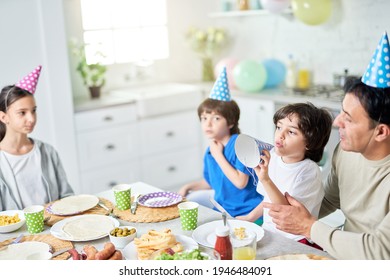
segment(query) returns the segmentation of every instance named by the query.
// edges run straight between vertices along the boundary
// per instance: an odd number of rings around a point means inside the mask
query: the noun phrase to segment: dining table
[[[256,260],[264,260],[272,257],[293,254],[309,254],[331,259],[333,258],[326,252],[287,238],[277,233],[264,230],[264,235],[257,243]],[[136,228],[138,237],[152,229],[157,230],[169,229],[175,234],[184,235],[192,239],[194,231],[190,231],[182,230],[181,225],[180,218],[176,217],[165,221],[157,222],[129,222],[119,219],[120,225],[130,225]],[[198,227],[214,221],[222,221],[222,215],[219,211],[199,205],[198,212]],[[143,195],[156,192],[163,192],[163,189],[150,185],[144,182],[135,182],[129,184],[131,187],[131,193]],[[108,236],[96,240],[71,242],[75,249],[81,252],[86,244],[95,246],[99,250],[103,249],[105,243],[110,241]],[[25,236],[29,235],[26,224],[24,224],[21,228],[16,231],[8,233],[0,233],[0,242],[18,237],[21,233]],[[112,190],[108,190],[94,194],[98,197],[106,199],[110,201],[114,204],[115,200],[114,194]],[[45,225],[44,231],[37,235],[50,235],[51,226]]]

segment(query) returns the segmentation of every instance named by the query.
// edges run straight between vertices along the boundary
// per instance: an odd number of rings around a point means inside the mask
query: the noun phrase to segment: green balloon
[[[261,90],[265,85],[267,78],[267,73],[265,67],[260,63],[256,61],[248,60],[243,60],[237,64],[234,68],[233,73],[234,80],[237,87],[241,90],[248,92],[257,92]]]
[[[318,25],[324,23],[329,17],[331,13],[332,7],[332,0],[293,0],[291,2],[294,15],[296,18],[309,25]]]

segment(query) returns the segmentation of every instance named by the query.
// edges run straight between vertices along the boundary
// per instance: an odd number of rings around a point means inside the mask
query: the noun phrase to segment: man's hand
[[[311,228],[313,224],[316,220],[303,205],[287,193],[286,192],[285,196],[287,200],[290,205],[280,205],[271,203],[263,202],[264,208],[269,208],[269,214],[278,229],[283,231],[298,235],[303,235],[310,240],[310,234]]]

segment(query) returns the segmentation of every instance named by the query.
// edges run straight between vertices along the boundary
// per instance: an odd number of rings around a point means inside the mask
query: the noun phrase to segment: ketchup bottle
[[[231,244],[229,236],[230,232],[229,228],[226,226],[216,227],[216,240],[215,244],[214,249],[220,254],[221,260],[232,260],[232,244]]]

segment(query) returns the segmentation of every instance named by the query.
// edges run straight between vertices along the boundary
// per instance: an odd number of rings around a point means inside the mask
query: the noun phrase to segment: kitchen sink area
[[[111,91],[108,96],[115,98],[122,98],[125,100],[132,100],[136,102],[137,110],[137,114],[139,118],[143,118],[155,116],[173,112],[178,112],[196,108],[201,101],[199,97],[199,88],[193,85],[174,83],[166,83],[162,84],[158,84],[136,87],[125,88]]]
[[[190,110],[195,110],[201,101],[201,96],[199,87],[190,84],[178,83],[162,83],[158,84],[154,84],[121,88],[113,90],[103,95],[98,99],[75,99],[75,111],[78,112],[91,110],[108,107],[134,103],[136,108],[138,118],[146,118],[165,114]]]

